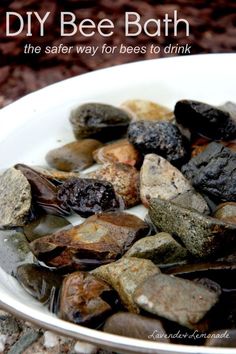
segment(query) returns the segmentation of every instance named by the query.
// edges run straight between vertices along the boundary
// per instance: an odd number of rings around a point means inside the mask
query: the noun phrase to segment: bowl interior
[[[89,102],[100,102],[118,105],[123,101],[134,98],[147,99],[153,100],[172,109],[177,100],[185,98],[200,100],[214,104],[221,104],[229,100],[236,102],[236,93],[235,89],[236,73],[235,68],[236,54],[225,54],[221,55],[202,55],[154,60],[134,63],[97,71],[67,80],[38,91],[21,99],[0,111],[1,126],[0,137],[0,145],[2,153],[0,157],[0,169],[4,169],[20,162],[32,165],[46,165],[44,158],[48,150],[74,140],[71,127],[68,120],[70,110],[82,103]],[[128,353],[208,353],[234,353],[236,349],[224,349],[171,345],[131,339],[107,334],[68,323],[57,318],[24,291],[13,277],[9,276],[0,267],[0,301],[2,306],[12,312],[45,327],[66,335],[72,336],[104,346]],[[133,212],[137,215],[143,216],[144,210],[136,207]]]

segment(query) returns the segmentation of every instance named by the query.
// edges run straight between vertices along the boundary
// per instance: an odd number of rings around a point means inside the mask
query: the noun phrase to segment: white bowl
[[[0,111],[1,128],[0,133],[0,169],[7,168],[16,163],[21,162],[32,165],[41,165],[45,164],[44,156],[50,149],[68,142],[74,139],[68,119],[71,109],[84,102],[102,102],[118,105],[123,101],[134,98],[150,99],[172,108],[177,100],[185,98],[200,100],[214,104],[220,104],[228,100],[236,101],[236,92],[235,88],[236,76],[236,54],[217,54],[215,55],[202,55],[179,57],[138,62],[114,67],[97,71],[67,80],[42,89],[19,100]],[[235,353],[235,349],[201,347],[160,343],[133,339],[109,334],[79,326],[59,319],[24,291],[13,277],[9,276],[0,267],[0,303],[1,307],[25,319],[64,335],[70,336],[124,353],[157,353],[161,354],[174,353],[200,353],[223,354]]]

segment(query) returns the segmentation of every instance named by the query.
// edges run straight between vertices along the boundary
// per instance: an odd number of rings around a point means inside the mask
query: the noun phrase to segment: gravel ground
[[[198,0],[194,4],[186,0],[167,1],[163,0],[158,1],[150,0],[145,1],[135,0],[130,1],[124,0],[59,0],[43,1],[32,0],[18,1],[2,0],[0,6],[0,17],[7,11],[16,11],[22,15],[27,11],[51,11],[52,15],[47,25],[45,32],[50,34],[42,38],[35,36],[27,39],[23,34],[16,37],[5,37],[5,24],[1,20],[0,27],[0,108],[28,93],[58,81],[96,69],[138,60],[155,58],[163,55],[162,51],[159,55],[149,53],[143,54],[133,54],[105,55],[97,54],[93,57],[89,55],[68,54],[28,55],[23,54],[24,45],[28,43],[43,46],[57,46],[61,43],[69,46],[82,45],[100,45],[107,43],[112,46],[122,44],[134,46],[139,45],[148,47],[153,43],[163,48],[170,43],[182,45],[190,42],[191,48],[191,54],[202,53],[236,52],[236,4],[235,0]],[[62,354],[66,353],[71,354],[81,353],[86,354],[113,354],[92,346],[45,331],[12,316],[4,311],[0,311],[0,353],[17,354]],[[166,37],[157,37],[151,39],[145,35],[141,35],[137,38],[125,38],[123,24],[124,11],[135,11],[141,13],[143,21],[149,18],[160,18],[166,13],[172,16],[175,9],[190,22],[190,37],[186,38],[184,30],[180,31],[178,38],[172,36]],[[116,23],[116,34],[108,39],[97,35],[91,39],[78,36],[60,38],[58,24],[58,15],[60,11],[73,11],[79,20],[86,18],[97,19],[108,17]],[[39,30],[35,24],[33,32]]]

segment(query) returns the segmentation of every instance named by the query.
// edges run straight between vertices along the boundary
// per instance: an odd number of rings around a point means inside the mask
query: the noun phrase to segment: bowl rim
[[[61,335],[70,337],[97,345],[101,347],[110,348],[114,350],[121,350],[127,353],[150,353],[169,354],[179,353],[220,354],[231,354],[235,353],[235,348],[225,348],[188,345],[157,342],[137,339],[115,335],[88,328],[65,321],[55,317],[57,322],[52,322],[53,314],[39,313],[40,310],[29,307],[18,300],[8,297],[7,294],[0,294],[0,307],[16,316],[33,323],[40,327],[53,331]],[[95,74],[100,76],[105,72],[111,72],[121,70],[127,71],[132,65],[138,70],[143,66],[152,63],[167,61],[173,62],[184,62],[190,60],[204,62],[204,60],[212,60],[214,57],[221,61],[227,58],[236,59],[236,53],[224,53],[222,54],[201,54],[176,57],[162,58],[147,60],[142,60],[135,62],[124,64],[97,70],[70,78],[48,86],[27,95],[14,102],[0,110],[0,117],[6,118],[13,110],[18,109],[29,99],[35,99],[39,95],[43,96],[49,94],[56,88],[59,90],[65,86],[68,86],[72,81],[81,80],[85,80],[89,77],[92,78]],[[24,117],[20,118],[17,126],[10,126],[9,131],[5,131],[3,135],[0,134],[0,143],[2,138],[7,138],[8,134],[12,132],[13,129],[17,129],[19,125],[25,122]]]

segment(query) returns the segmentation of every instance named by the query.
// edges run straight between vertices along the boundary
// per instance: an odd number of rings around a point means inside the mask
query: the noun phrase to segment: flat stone
[[[90,269],[100,265],[114,261],[125,253],[132,245],[136,241],[140,238],[147,235],[149,228],[147,224],[136,216],[124,213],[102,213],[90,217],[83,223],[68,230],[59,231],[51,235],[45,236],[30,243],[30,246],[33,252],[38,259],[45,262],[48,266],[57,267],[69,266],[75,269]]]
[[[135,304],[133,300],[133,295],[137,286],[143,282],[146,279],[152,275],[160,272],[159,268],[154,265],[151,261],[133,257],[127,258],[123,258],[115,262],[100,267],[93,270],[92,274],[102,279],[112,286],[116,290],[119,295],[124,306],[131,312],[135,313],[139,313],[139,309]]]
[[[86,175],[86,178],[90,178],[109,182],[113,185],[115,192],[120,196],[121,196],[125,204],[125,207],[128,208],[132,207],[136,205],[140,202],[139,175],[139,173],[136,168],[125,164],[118,163],[113,163],[109,164],[105,164],[100,168],[95,171],[90,173]]]
[[[218,301],[218,294],[209,290],[200,284],[172,276],[161,274],[156,274],[145,281],[136,289],[134,297],[136,304],[146,311],[165,318],[172,321],[176,322],[185,327],[192,328],[197,324]]]
[[[134,257],[148,259],[154,263],[160,266],[164,264],[168,264],[177,263],[183,261],[187,259],[189,254],[187,250],[178,243],[169,233],[162,232],[153,236],[149,236],[141,239],[134,243],[134,245],[129,249],[125,255],[125,257]]]
[[[72,142],[61,147],[52,150],[47,153],[46,158],[47,163],[52,167],[56,169],[68,172],[73,171],[81,171],[89,167],[94,163],[93,156],[93,152],[97,149],[103,145],[99,141],[92,139],[83,139],[78,141]]]
[[[155,154],[149,154],[145,156],[143,164],[141,168],[140,175],[140,193],[141,199],[143,204],[148,207],[149,205],[150,198],[159,198],[167,200],[171,199],[181,194],[193,189],[190,183],[177,168],[172,165],[165,159]]]
[[[31,251],[28,243],[25,236],[21,233],[14,230],[5,231],[1,230],[0,233],[0,264],[1,268],[11,275],[15,275],[16,273],[17,267],[24,263],[33,262],[33,255]]]
[[[99,103],[86,103],[81,105],[75,109],[71,112],[70,121],[71,122],[74,134],[77,139],[91,137],[103,141],[107,141],[116,139],[123,136],[126,132],[131,119],[130,115],[128,113],[121,109],[111,105]]]
[[[137,166],[139,163],[141,159],[140,153],[135,149],[133,145],[129,143],[127,139],[124,139],[108,144],[94,151],[93,156],[95,161],[99,163],[123,163],[132,166]]]
[[[122,103],[121,107],[131,113],[133,117],[133,120],[158,120],[163,121],[161,120],[168,121],[172,119],[173,119],[173,112],[166,107],[151,101],[138,99],[133,99],[135,100],[128,100]]]
[[[112,289],[103,280],[99,279],[88,273],[84,272],[75,272],[66,276],[64,279],[61,291],[59,310],[59,317],[65,320],[90,327],[96,327],[101,324],[104,319],[112,312],[112,308],[110,304],[103,299],[103,294],[108,297],[112,297]]]
[[[232,348],[230,347],[235,348],[236,346],[236,329],[222,329],[224,330],[219,330],[212,332],[208,334],[208,337],[205,343],[205,346],[214,347],[221,347],[228,348],[226,347]]]
[[[29,183],[22,173],[14,168],[10,168],[3,173],[0,177],[0,227],[7,227],[22,226],[26,223],[29,213],[31,205],[31,188]]]
[[[193,190],[188,191],[173,198],[171,201],[172,202],[188,209],[193,209],[197,211],[202,214],[209,214],[210,210],[208,205],[206,201],[201,194],[192,189]]]
[[[211,142],[204,151],[193,158],[186,164],[181,169],[184,174],[190,181],[197,190],[208,195],[210,197],[215,201],[220,202],[232,202],[236,201],[236,184],[231,182],[236,180],[236,153],[218,143]]]
[[[230,202],[226,203],[223,203],[217,206],[217,208],[214,213],[213,216],[216,218],[225,222],[228,222],[236,224],[236,203],[234,202]]]
[[[166,333],[162,325],[161,321],[151,318],[131,313],[124,312],[120,312],[113,315],[107,319],[103,328],[103,331],[109,333],[132,338],[147,340],[154,340],[158,342],[163,342],[168,343],[169,341]]]
[[[159,199],[152,199],[150,203],[149,215],[153,223],[162,231],[176,234],[181,240],[189,251],[189,252],[198,257],[204,257],[216,254],[226,249],[230,249],[236,242],[236,226],[232,224],[223,222],[211,217],[203,215],[192,209],[188,209],[175,204],[171,202]]]

